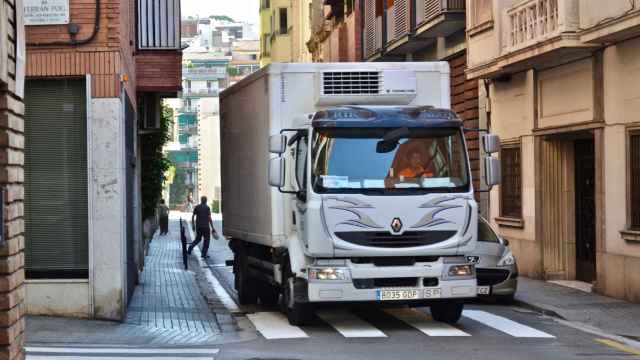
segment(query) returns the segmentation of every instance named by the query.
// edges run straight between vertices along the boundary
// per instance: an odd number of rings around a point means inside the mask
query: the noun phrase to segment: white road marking
[[[384,337],[388,336],[372,325],[353,314],[345,310],[333,310],[331,311],[320,311],[315,314],[334,328],[345,337],[350,338]]]
[[[290,325],[284,314],[277,312],[259,312],[252,314],[247,314],[247,316],[259,332],[267,339],[277,339],[300,338],[307,338],[308,336],[300,327]]]
[[[25,347],[27,360],[53,359],[58,360],[90,360],[94,359],[107,360],[122,360],[126,359],[147,360],[158,359],[159,357],[180,360],[212,360],[219,351],[218,349],[169,348],[134,348],[86,347],[29,347]]]
[[[463,316],[464,316],[512,336],[520,338],[555,338],[555,336],[546,333],[497,315],[492,314],[484,311],[476,310],[463,310]]]
[[[385,309],[384,311],[388,314],[395,317],[427,335],[437,337],[448,337],[471,336],[471,335],[451,325],[433,320],[431,316],[412,308],[396,308],[392,309]]]

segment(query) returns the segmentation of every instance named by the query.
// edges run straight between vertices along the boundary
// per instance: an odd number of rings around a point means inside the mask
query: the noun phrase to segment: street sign
[[[24,25],[48,25],[69,24],[69,0],[24,0]]]

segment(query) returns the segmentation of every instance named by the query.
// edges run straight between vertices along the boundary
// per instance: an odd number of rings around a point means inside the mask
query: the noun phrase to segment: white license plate
[[[440,298],[441,296],[441,289],[439,288],[427,288],[425,289],[424,290],[424,298]]]
[[[391,289],[389,290],[377,290],[376,293],[377,300],[381,301],[394,300],[407,300],[418,299],[419,295],[418,290],[410,289]]]
[[[490,286],[478,286],[477,289],[477,294],[482,295],[489,295],[490,293]]]

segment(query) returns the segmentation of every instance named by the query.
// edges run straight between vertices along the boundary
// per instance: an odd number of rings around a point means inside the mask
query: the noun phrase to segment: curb
[[[516,297],[513,304],[518,306],[532,310],[540,313],[547,316],[554,317],[567,321],[568,321],[566,317],[562,316],[561,314],[556,311],[554,307],[542,304],[527,301],[520,299]]]

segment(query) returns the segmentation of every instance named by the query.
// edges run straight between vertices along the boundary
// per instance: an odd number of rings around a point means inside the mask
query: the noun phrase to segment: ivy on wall
[[[163,152],[163,147],[170,139],[170,132],[172,128],[173,120],[173,110],[169,107],[163,104],[159,130],[141,135],[143,156],[141,161],[142,170],[141,181],[142,203],[142,213],[143,219],[148,219],[155,216],[157,207],[161,198],[164,183],[169,170],[171,166],[171,162]]]

